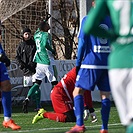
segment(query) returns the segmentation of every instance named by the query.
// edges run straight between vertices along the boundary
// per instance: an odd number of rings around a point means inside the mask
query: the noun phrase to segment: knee
[[[54,86],[58,84],[58,81],[55,81],[51,82],[52,86]]]
[[[42,82],[41,80],[36,79],[34,83],[35,85],[35,83],[39,85],[40,86]]]
[[[76,97],[78,95],[83,95],[84,94],[84,90],[82,88],[76,87],[75,88],[73,92],[73,97]]]
[[[102,92],[100,93],[101,95],[101,99],[107,99],[105,98],[110,99],[110,95],[111,97],[110,92]]]

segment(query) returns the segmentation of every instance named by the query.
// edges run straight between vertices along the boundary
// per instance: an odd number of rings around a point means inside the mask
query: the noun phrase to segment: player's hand
[[[11,63],[9,59],[7,57],[7,60],[5,62],[6,67],[9,67]]]

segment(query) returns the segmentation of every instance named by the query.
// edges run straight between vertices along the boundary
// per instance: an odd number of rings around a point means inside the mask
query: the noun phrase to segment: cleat
[[[84,125],[80,126],[76,125],[73,127],[68,131],[65,133],[84,133],[85,131],[86,130]]]
[[[84,112],[84,121],[87,121],[89,117],[89,110],[85,109]]]
[[[47,110],[44,110],[43,108],[39,110],[37,114],[38,115],[35,115],[32,121],[32,124],[36,123],[40,120],[44,118],[43,115],[46,111]]]
[[[101,132],[99,133],[108,133],[108,130],[103,129],[99,131]]]
[[[23,102],[23,106],[22,109],[23,113],[28,113],[28,109],[27,109],[29,101],[29,99],[25,99]]]
[[[133,123],[131,123],[128,127],[127,125],[126,133],[133,133]]]
[[[11,128],[13,130],[18,130],[22,128],[16,124],[15,123],[11,118],[8,122],[3,121],[3,126],[6,128]]]
[[[91,113],[91,122],[93,123],[97,122],[97,118],[95,113]]]

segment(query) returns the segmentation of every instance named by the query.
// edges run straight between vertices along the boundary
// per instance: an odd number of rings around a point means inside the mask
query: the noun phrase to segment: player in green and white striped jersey
[[[37,63],[36,69],[36,73],[33,76],[33,80],[34,84],[33,85],[28,92],[28,94],[26,98],[23,102],[23,112],[28,112],[27,108],[28,104],[29,101],[33,94],[34,96],[35,92],[39,90],[39,87],[43,79],[44,79],[46,75],[48,80],[52,85],[52,86],[56,85],[58,82],[54,75],[54,72],[48,56],[47,50],[51,51],[53,55],[55,52],[52,48],[50,42],[51,44],[51,36],[48,32],[48,31],[50,28],[50,27],[47,21],[43,21],[39,23],[38,29],[35,33],[34,37],[36,45],[36,52],[33,60]]]
[[[95,10],[92,9],[89,13],[89,18],[84,27],[84,30],[86,34],[92,34],[101,37],[105,37],[110,39],[111,41],[112,52],[111,53],[108,60],[109,66],[109,73],[111,89],[116,106],[117,107],[121,122],[123,125],[128,126],[127,131],[127,133],[133,133],[133,0],[96,0],[96,6]],[[98,26],[101,21],[108,13],[111,17],[113,27],[111,30],[107,31],[98,27]]]

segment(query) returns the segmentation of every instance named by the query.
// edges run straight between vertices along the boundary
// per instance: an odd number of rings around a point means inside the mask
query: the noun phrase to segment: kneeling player
[[[33,119],[32,123],[34,124],[35,123],[39,120],[43,118],[47,118],[51,120],[53,120],[59,122],[75,122],[76,120],[73,108],[74,107],[73,102],[73,98],[72,94],[75,86],[76,76],[76,67],[75,67],[67,73],[61,80],[53,89],[51,92],[51,99],[54,111],[55,112],[47,112],[43,109],[40,109]],[[95,117],[95,121],[97,121],[96,115],[95,115],[93,107],[92,103],[91,92],[89,91],[86,93],[88,94],[88,98],[89,100],[87,102],[90,102],[86,104],[86,97],[85,100],[85,105],[88,105],[90,107],[89,110],[93,110],[91,113],[91,116],[96,116],[91,118],[93,118],[93,121]]]

